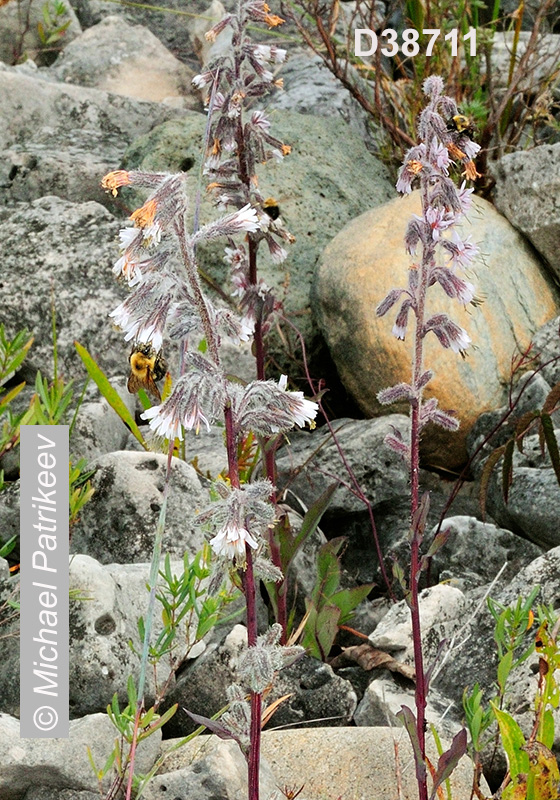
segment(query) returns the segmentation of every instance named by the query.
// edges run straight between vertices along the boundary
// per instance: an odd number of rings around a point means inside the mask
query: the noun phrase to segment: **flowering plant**
[[[426,336],[434,334],[443,348],[450,349],[464,357],[471,342],[468,333],[445,313],[436,313],[428,317],[426,311],[427,290],[437,283],[449,297],[464,305],[477,303],[473,285],[457,273],[471,265],[478,251],[470,241],[461,239],[454,227],[470,209],[472,189],[457,188],[449,174],[453,160],[464,164],[464,177],[473,180],[477,175],[473,160],[480,148],[465,133],[454,130],[444,122],[459,113],[455,101],[443,94],[444,84],[439,76],[430,76],[424,83],[424,91],[429,100],[419,119],[418,131],[421,141],[407,152],[398,177],[397,188],[402,194],[411,192],[414,180],[419,182],[422,202],[422,215],[410,219],[405,235],[405,247],[414,262],[409,269],[407,288],[393,288],[376,309],[380,317],[400,302],[392,332],[398,339],[405,340],[410,312],[415,320],[412,360],[412,378],[410,383],[403,382],[381,391],[377,397],[383,405],[403,400],[411,405],[411,441],[406,443],[398,431],[386,437],[386,444],[405,458],[410,466],[411,498],[410,573],[405,595],[411,610],[416,678],[416,718],[410,709],[403,707],[403,721],[411,737],[417,757],[417,776],[420,800],[428,800],[425,751],[425,714],[429,675],[424,671],[418,599],[418,587],[421,570],[427,565],[420,552],[429,504],[427,492],[420,500],[419,485],[419,449],[421,432],[429,422],[449,430],[458,430],[459,422],[452,413],[439,409],[436,397],[425,401],[422,394],[434,375],[423,363],[423,343]],[[448,760],[456,762],[466,747],[466,737],[454,741]],[[430,549],[430,555],[446,541],[444,531]]]

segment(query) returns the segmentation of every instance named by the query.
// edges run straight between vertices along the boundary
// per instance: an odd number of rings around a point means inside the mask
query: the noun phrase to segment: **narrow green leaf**
[[[314,503],[309,508],[304,516],[300,530],[293,541],[293,551],[288,562],[283,564],[284,572],[286,571],[293,556],[310,536],[314,533],[318,526],[323,515],[328,507],[335,492],[338,487],[338,483],[334,483],[326,489]]]
[[[540,740],[548,749],[552,749],[555,737],[555,733],[554,716],[552,710],[548,708],[544,711],[542,723],[542,730]]]
[[[96,383],[102,395],[114,410],[144,448],[148,449],[138,426],[125,404],[100,368],[84,346],[75,341],[74,345],[90,376]]]
[[[16,386],[0,399],[0,412],[17,396],[26,385],[25,381]]]

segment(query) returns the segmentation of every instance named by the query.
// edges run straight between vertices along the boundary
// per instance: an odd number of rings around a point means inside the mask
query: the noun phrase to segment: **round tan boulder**
[[[505,402],[513,355],[528,346],[536,330],[560,312],[560,294],[527,243],[490,203],[475,197],[473,205],[459,232],[479,246],[480,256],[465,277],[476,285],[476,296],[484,301],[480,306],[463,306],[447,297],[438,283],[427,292],[428,313],[445,312],[468,332],[473,342],[465,359],[452,351],[443,349],[432,333],[425,338],[425,367],[433,369],[435,376],[426,391],[426,397],[437,396],[441,409],[455,411],[461,423],[459,433],[449,433],[431,425],[426,428],[422,446],[425,464],[453,471],[466,461],[465,438],[477,417],[486,410],[497,408]],[[375,309],[392,287],[406,287],[410,260],[404,249],[403,238],[408,221],[413,213],[420,214],[420,194],[415,192],[365,213],[348,224],[328,245],[319,263],[313,290],[314,312],[345,386],[367,416],[406,411],[406,406],[381,406],[375,397],[381,389],[410,379],[415,316],[411,313],[405,342],[396,339],[391,332],[399,303],[383,318],[376,317]]]

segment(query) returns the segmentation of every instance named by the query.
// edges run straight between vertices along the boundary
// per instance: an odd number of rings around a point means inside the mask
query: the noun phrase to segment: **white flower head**
[[[254,549],[258,546],[257,542],[246,528],[229,520],[210,541],[210,545],[218,556],[224,556],[229,559],[235,558],[241,560],[245,560],[246,550],[246,545]]]

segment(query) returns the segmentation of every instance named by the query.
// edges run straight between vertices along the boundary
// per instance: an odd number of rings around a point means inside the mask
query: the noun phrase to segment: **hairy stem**
[[[260,745],[262,697],[261,693],[251,692],[251,711],[250,748],[248,758],[248,779],[249,787],[248,800],[259,800]],[[249,647],[255,646],[257,642],[256,590],[251,548],[246,544],[246,569],[242,576],[242,584],[246,602],[248,643]],[[231,405],[228,403],[224,409],[224,414],[229,477],[233,488],[240,488],[239,467],[237,457],[237,437],[235,429]]]

